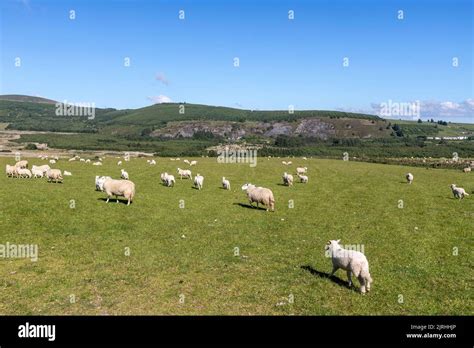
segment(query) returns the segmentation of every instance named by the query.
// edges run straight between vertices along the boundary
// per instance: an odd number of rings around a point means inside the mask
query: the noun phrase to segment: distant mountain
[[[0,100],[12,101],[23,102],[28,102],[46,104],[56,104],[57,102],[53,100],[41,97],[30,96],[24,95],[0,95]]]

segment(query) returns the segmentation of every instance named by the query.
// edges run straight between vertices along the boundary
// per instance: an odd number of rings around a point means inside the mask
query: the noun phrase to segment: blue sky
[[[75,102],[95,102],[99,107],[134,108],[168,100],[254,109],[287,109],[290,104],[297,109],[336,109],[376,113],[379,104],[390,101],[397,103],[420,101],[421,115],[450,120],[474,122],[473,75],[473,7],[471,0],[360,0],[252,1],[248,0],[182,1],[78,0],[70,1],[2,0],[1,5],[1,94],[25,94]],[[185,20],[178,19],[179,10],[185,10]],[[294,20],[288,20],[288,10],[294,10]],[[69,18],[70,9],[77,13],[74,21]],[[123,66],[125,57],[130,57],[130,67]],[[343,57],[349,58],[349,67],[343,67]],[[234,67],[234,57],[239,57],[240,67]],[[21,58],[21,67],[15,67],[16,57]],[[459,66],[453,67],[453,57],[458,58]],[[397,19],[399,10],[403,11],[404,19]]]

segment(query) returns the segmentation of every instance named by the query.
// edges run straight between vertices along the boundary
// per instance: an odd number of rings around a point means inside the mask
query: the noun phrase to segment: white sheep
[[[459,198],[460,200],[464,198],[465,196],[469,196],[469,195],[465,190],[464,188],[458,187],[454,184],[452,184],[451,187],[453,194],[455,198]]]
[[[56,184],[59,180],[61,183],[63,179],[61,171],[58,169],[49,169],[46,173],[47,179],[48,177],[48,182],[52,182],[54,180]]]
[[[230,183],[229,179],[228,181],[225,177],[222,177],[222,184],[224,189],[229,190],[231,189]]]
[[[42,171],[43,175],[47,174],[46,173],[50,168],[50,166],[48,165],[43,165],[39,166],[33,165],[32,168],[32,170],[38,170]]]
[[[68,160],[69,162],[76,161],[76,157],[72,157],[74,158],[71,158]]]
[[[22,160],[20,161],[19,161],[14,165],[18,168],[28,168],[28,161],[26,160]]]
[[[103,165],[102,162],[98,161],[99,162],[94,162],[93,165],[96,166],[102,166]]]
[[[31,178],[32,176],[32,174],[30,170],[26,168],[17,168],[17,175],[21,178],[26,178],[24,177]]]
[[[184,178],[188,178],[192,180],[192,174],[190,170],[184,170],[179,168],[177,170],[179,176],[180,174],[180,178],[181,180],[184,176]]]
[[[174,176],[169,174],[165,172],[161,174],[161,179],[163,184],[170,187],[170,186],[174,186],[175,182],[175,180]]]
[[[127,180],[129,180],[129,174],[123,169],[121,169],[121,178]]]
[[[33,165],[32,171],[33,177],[36,178],[43,178],[44,174],[42,170],[34,166]]]
[[[291,186],[293,185],[293,177],[292,175],[285,172],[283,176],[283,181],[284,185]]]
[[[113,179],[109,176],[96,176],[95,179],[96,191],[104,191],[103,185],[106,179]]]
[[[304,175],[298,174],[298,176],[300,180],[301,183],[306,183],[304,184],[308,183],[308,176]]]
[[[117,164],[118,166],[122,165],[122,161],[118,161]]]
[[[56,160],[54,159],[52,159],[48,162],[51,164],[56,164]]]
[[[86,163],[90,163],[91,161],[92,160],[88,159],[84,162]]]
[[[16,176],[16,173],[17,167],[13,165],[14,166],[10,165],[7,164],[6,167],[6,175],[10,177]]]
[[[152,160],[148,163],[151,165],[156,165],[156,161],[154,160]]]
[[[333,268],[330,276],[332,277],[339,268],[346,270],[349,283],[349,286],[352,286],[352,274],[354,274],[358,279],[360,283],[360,289],[361,293],[366,293],[366,291],[370,291],[370,286],[373,280],[372,279],[369,272],[369,264],[365,255],[359,251],[343,249],[339,244],[340,240],[329,240],[325,247],[327,257],[331,257],[333,266]]]
[[[306,174],[307,171],[307,167],[297,167],[296,170],[297,174]]]
[[[409,173],[406,174],[406,179],[409,185],[410,184],[413,182],[414,178],[413,174]]]
[[[198,162],[194,160],[190,162],[189,165],[191,166],[195,166],[197,163]]]
[[[269,188],[257,187],[251,183],[247,183],[242,186],[242,190],[246,191],[251,206],[253,207],[252,203],[255,202],[257,203],[257,209],[259,203],[263,204],[263,205],[267,206],[267,212],[270,208],[273,212],[275,210],[274,208],[275,200],[272,192]]]
[[[467,167],[463,169],[463,172],[466,173],[471,172],[471,167]]]
[[[199,174],[199,173],[195,176],[194,181],[194,186],[200,190],[202,189],[203,185],[203,183],[204,177]]]
[[[72,176],[72,173],[68,171],[65,171],[63,172],[64,176]]]
[[[80,158],[80,162],[85,162],[85,159],[84,158]]]
[[[110,197],[115,196],[117,204],[119,201],[118,196],[125,197],[128,201],[127,205],[129,205],[133,200],[135,193],[135,185],[132,181],[126,180],[122,180],[106,179],[103,184],[103,188],[107,195],[107,199],[106,203],[110,202],[109,201]]]
[[[184,158],[183,162],[189,164],[190,164],[189,160],[185,159]]]

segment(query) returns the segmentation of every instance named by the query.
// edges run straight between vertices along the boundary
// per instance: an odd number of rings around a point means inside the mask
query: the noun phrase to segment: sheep
[[[192,174],[190,170],[183,170],[179,168],[176,170],[178,171],[178,175],[180,175],[180,179],[184,178],[182,177],[188,178],[192,180]]]
[[[300,180],[301,183],[306,183],[304,184],[308,183],[308,176],[304,175],[298,174],[298,176]]]
[[[84,158],[80,158],[80,162],[85,162],[85,159]]]
[[[14,166],[10,165],[7,164],[6,167],[6,174],[9,178],[10,177],[16,176],[16,173],[17,167],[13,165]]]
[[[156,161],[155,160],[151,160],[150,162],[149,160],[149,164],[152,165],[156,165]]]
[[[189,160],[185,159],[184,158],[183,162],[189,164],[190,164]]]
[[[406,174],[406,179],[409,185],[410,184],[413,182],[414,178],[413,174],[409,173]]]
[[[194,160],[190,162],[189,165],[191,166],[195,166],[197,163],[198,162]]]
[[[63,172],[64,176],[72,176],[72,173],[68,171],[65,171]]]
[[[251,206],[253,207],[253,202],[257,202],[257,209],[259,203],[263,204],[263,205],[267,206],[267,212],[270,208],[273,212],[275,210],[274,208],[275,200],[272,192],[269,188],[257,187],[251,183],[247,183],[242,186],[242,190],[246,191]]]
[[[69,162],[76,161],[76,157],[72,157],[74,158],[71,158],[68,160]]]
[[[62,182],[63,178],[60,170],[58,169],[49,169],[46,173],[47,179],[48,177],[48,182],[52,182],[54,180],[56,184],[58,181]]]
[[[106,179],[103,184],[103,188],[107,195],[107,199],[106,203],[110,202],[109,201],[110,197],[115,196],[117,204],[119,202],[118,197],[121,196],[125,197],[128,201],[127,206],[132,202],[135,194],[135,185],[132,181],[126,180],[122,180]]]
[[[284,185],[291,186],[293,185],[293,176],[291,174],[287,174],[286,171],[283,176],[283,181]]]
[[[467,167],[463,169],[463,172],[466,173],[471,172],[471,167]]]
[[[349,286],[352,286],[352,280],[351,275],[354,274],[358,279],[360,283],[360,290],[363,295],[370,290],[370,286],[373,281],[369,272],[369,264],[365,255],[359,251],[343,249],[339,244],[341,240],[329,240],[325,247],[326,256],[331,256],[333,267],[330,277],[332,277],[336,271],[340,268],[347,271],[347,275],[349,283]]]
[[[161,174],[161,179],[163,184],[170,187],[170,186],[174,186],[175,182],[175,179],[173,175],[168,175],[170,174],[166,173],[167,172]]]
[[[296,170],[297,174],[306,174],[307,171],[307,167],[297,167]]]
[[[39,166],[33,165],[32,168],[32,170],[38,170],[42,171],[43,175],[47,173],[46,172],[50,169],[50,166],[49,165],[45,165]]]
[[[56,164],[56,160],[52,159],[48,162],[51,164]]]
[[[118,161],[117,164],[118,166],[122,165],[122,161]]]
[[[34,166],[33,165],[32,171],[33,177],[36,178],[43,178],[44,174],[42,170]]]
[[[228,180],[224,177],[222,177],[222,184],[224,189],[228,190],[232,189],[231,188],[229,180]]]
[[[14,165],[18,168],[28,168],[28,161],[26,160],[21,160],[23,161],[19,161]]]
[[[127,172],[123,169],[121,169],[121,178],[125,180],[129,180],[129,176],[128,172]]]
[[[460,200],[464,198],[465,196],[469,196],[469,195],[465,190],[464,188],[458,187],[454,184],[452,184],[451,187],[453,194],[455,198],[459,198]]]
[[[94,162],[93,165],[96,166],[102,166],[103,165],[102,162],[98,161],[99,162]]]
[[[95,179],[96,191],[104,191],[103,185],[106,179],[113,179],[109,176],[96,176]]]
[[[84,162],[86,163],[90,163],[91,161],[92,160],[88,159]]]
[[[27,177],[30,178],[32,177],[32,174],[30,170],[26,168],[17,168],[17,175],[21,178]]]
[[[203,185],[203,183],[204,177],[199,174],[199,173],[195,176],[194,181],[194,186],[200,190],[202,189]]]

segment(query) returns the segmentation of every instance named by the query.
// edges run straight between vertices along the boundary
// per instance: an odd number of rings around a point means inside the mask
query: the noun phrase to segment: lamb
[[[300,180],[301,183],[306,183],[304,184],[308,183],[308,176],[304,175],[302,175],[298,174],[298,176]]]
[[[106,203],[108,203],[111,196],[115,196],[117,204],[119,202],[118,197],[120,196],[124,197],[128,200],[127,207],[132,202],[135,194],[135,185],[132,181],[126,180],[122,180],[106,179],[103,184],[103,188],[107,195],[107,199]]]
[[[463,169],[463,172],[466,173],[471,172],[471,167],[467,167]]]
[[[58,169],[49,169],[46,173],[47,179],[48,177],[48,182],[50,182],[54,180],[56,184],[59,180],[61,183],[63,179],[61,171]]]
[[[343,249],[339,244],[340,240],[329,240],[325,247],[326,256],[331,256],[333,267],[330,277],[332,277],[336,271],[340,268],[347,271],[347,275],[350,287],[352,283],[351,275],[354,274],[358,279],[360,283],[360,291],[364,294],[370,290],[370,286],[373,281],[370,275],[368,261],[365,255],[359,251]]]
[[[6,167],[6,175],[10,177],[16,176],[16,171],[17,167],[16,166],[12,166],[7,164]]]
[[[296,170],[297,174],[306,174],[307,171],[307,167],[297,167]]]
[[[188,178],[192,180],[192,174],[190,170],[183,170],[179,168],[177,169],[179,176],[180,174],[180,179],[184,178],[182,177]]]
[[[44,174],[42,170],[34,166],[33,165],[32,171],[33,177],[36,178],[43,178]]]
[[[414,178],[413,175],[414,174],[408,173],[406,175],[406,179],[409,185],[410,184],[412,183]]]
[[[18,168],[28,168],[28,161],[26,160],[22,160],[20,161],[19,161],[14,165]]]
[[[287,174],[286,171],[283,176],[283,181],[284,185],[291,186],[293,185],[293,176],[291,174]]]
[[[274,207],[275,202],[273,194],[271,190],[267,188],[260,187],[256,187],[252,183],[247,183],[242,186],[242,190],[246,191],[251,206],[253,207],[252,203],[255,202],[257,203],[257,209],[259,203],[263,204],[263,205],[267,206],[267,212],[270,208],[273,212],[275,210]]]
[[[50,166],[49,165],[45,165],[39,166],[33,165],[32,168],[32,170],[38,170],[42,171],[43,175],[47,173],[46,172],[50,169]]]
[[[195,176],[194,181],[194,186],[198,188],[198,190],[201,190],[203,186],[203,183],[204,177],[202,176],[199,173]]]
[[[106,179],[113,179],[109,176],[96,176],[95,179],[96,191],[104,191],[103,185]]]
[[[68,171],[65,171],[63,172],[64,176],[72,176],[72,173]]]
[[[127,180],[129,180],[129,176],[127,172],[123,169],[121,169],[121,178]]]
[[[224,177],[222,177],[222,184],[224,189],[228,190],[232,189],[231,188],[229,180],[228,180]]]
[[[21,178],[27,177],[30,178],[32,177],[32,174],[30,170],[26,168],[17,168],[17,175]]]
[[[175,179],[173,175],[168,175],[170,174],[166,173],[167,172],[161,174],[161,179],[163,184],[170,187],[170,186],[174,186],[175,182]]]
[[[464,190],[466,189],[458,187],[454,184],[452,184],[451,187],[453,194],[455,198],[459,198],[460,200],[464,198],[465,196],[469,196],[469,194]]]

